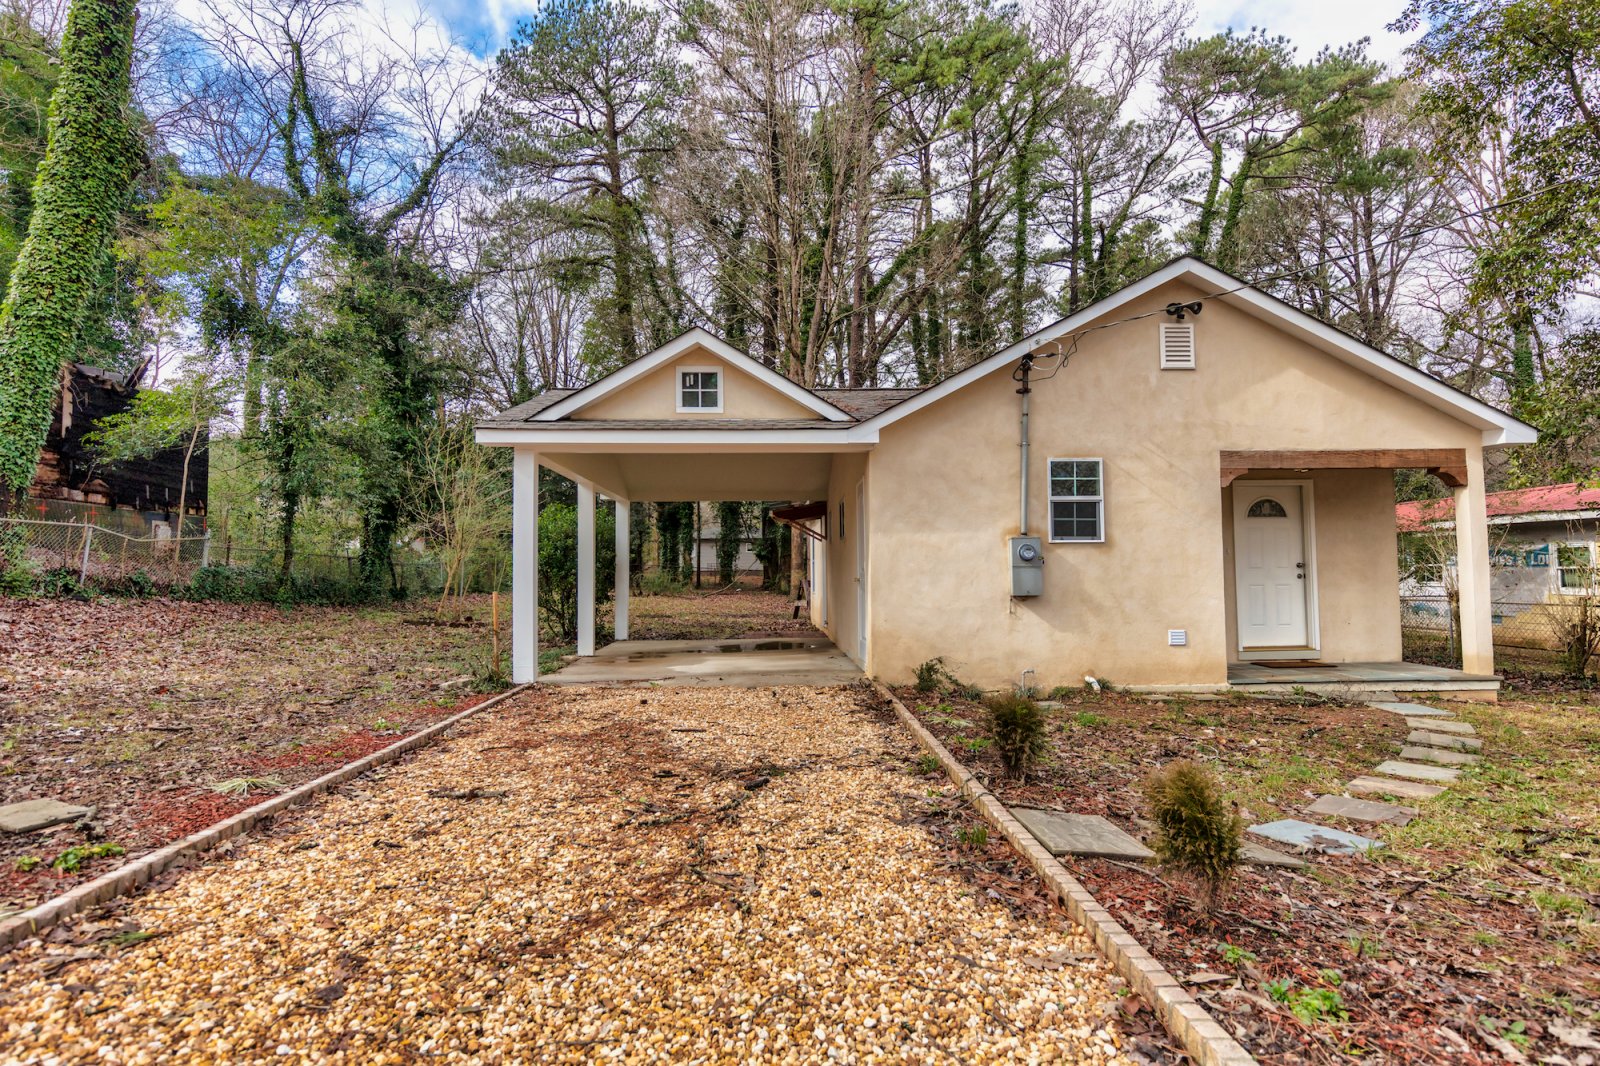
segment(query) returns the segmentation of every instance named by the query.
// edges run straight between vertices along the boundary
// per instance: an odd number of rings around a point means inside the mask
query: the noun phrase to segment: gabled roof
[[[1286,332],[1416,398],[1482,430],[1485,446],[1531,443],[1537,439],[1537,429],[1376,348],[1369,345],[1196,258],[1183,257],[1095,303],[1032,334],[987,359],[953,375],[867,420],[864,425],[879,430],[991,373],[1011,366],[1028,353],[1049,354],[1048,349],[1080,332],[1158,288],[1175,281],[1185,281],[1207,292],[1205,298],[1222,300],[1258,318],[1271,320]]]
[[[1500,524],[1539,521],[1559,521],[1583,517],[1600,516],[1600,488],[1586,488],[1574,483],[1509,490],[1486,494],[1486,515],[1492,520],[1501,518]],[[1396,504],[1396,524],[1401,531],[1417,531],[1431,525],[1452,522],[1454,517],[1454,499],[1434,499]]]
[[[557,421],[612,393],[694,348],[706,350],[829,421],[840,422],[854,421],[851,416],[832,404],[733,347],[703,328],[695,327],[650,353],[584,387],[571,392],[533,414],[531,421],[542,422]]]

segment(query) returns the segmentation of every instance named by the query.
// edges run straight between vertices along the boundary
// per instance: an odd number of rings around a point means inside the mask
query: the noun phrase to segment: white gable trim
[[[557,421],[616,391],[696,347],[703,348],[829,421],[853,422],[850,415],[743,353],[700,327],[695,327],[652,352],[578,390],[534,415],[532,423]]]
[[[1288,333],[1418,399],[1483,431],[1483,443],[1487,446],[1533,443],[1538,432],[1531,426],[1441,382],[1426,373],[1357,340],[1195,258],[1180,259],[1071,316],[1055,322],[985,360],[862,422],[878,430],[925,407],[979,379],[1086,327],[1171,281],[1186,280],[1240,306],[1254,317],[1272,320]]]

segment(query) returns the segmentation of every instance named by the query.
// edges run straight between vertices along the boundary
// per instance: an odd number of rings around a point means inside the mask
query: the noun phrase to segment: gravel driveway
[[[1067,920],[1018,917],[950,869],[930,831],[913,819],[935,780],[914,774],[912,742],[865,710],[861,689],[616,689],[544,691],[504,705],[442,744],[281,821],[277,830],[122,906],[113,925],[83,922],[0,960],[0,1060],[7,1062],[819,1062],[1126,1062],[1113,1018],[1120,985]],[[127,944],[92,939],[120,929]]]

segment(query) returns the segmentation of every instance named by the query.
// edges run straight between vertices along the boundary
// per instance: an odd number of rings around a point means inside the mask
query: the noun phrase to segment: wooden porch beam
[[[1221,485],[1226,487],[1243,474],[1251,470],[1383,469],[1424,468],[1452,488],[1466,486],[1468,481],[1465,449],[1365,449],[1361,450],[1223,450],[1220,455]]]

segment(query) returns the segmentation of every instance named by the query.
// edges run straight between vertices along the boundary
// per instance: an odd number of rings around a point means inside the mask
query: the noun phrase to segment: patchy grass
[[[1573,1053],[1560,1034],[1600,1034],[1600,714],[1593,689],[1563,689],[1544,678],[1505,691],[1500,705],[1450,704],[1483,740],[1485,761],[1436,799],[1416,804],[1423,813],[1406,828],[1326,821],[1383,840],[1386,846],[1366,856],[1317,858],[1306,872],[1247,866],[1213,915],[1197,914],[1185,883],[1165,871],[1097,860],[1066,860],[1099,899],[1176,974],[1219,969],[1239,976],[1239,993],[1217,983],[1190,989],[1264,1062],[1446,1061],[1472,1064],[1502,1062],[1508,1046],[1535,1060]],[[1395,754],[1411,728],[1395,714],[1311,698],[1154,699],[1116,691],[1061,690],[1047,730],[1054,750],[1026,784],[1007,778],[984,732],[980,708],[953,692],[920,693],[908,687],[899,696],[1004,802],[1100,814],[1147,842],[1152,831],[1138,786],[1152,768],[1185,757],[1209,768],[1248,823],[1303,816],[1306,805]]]

